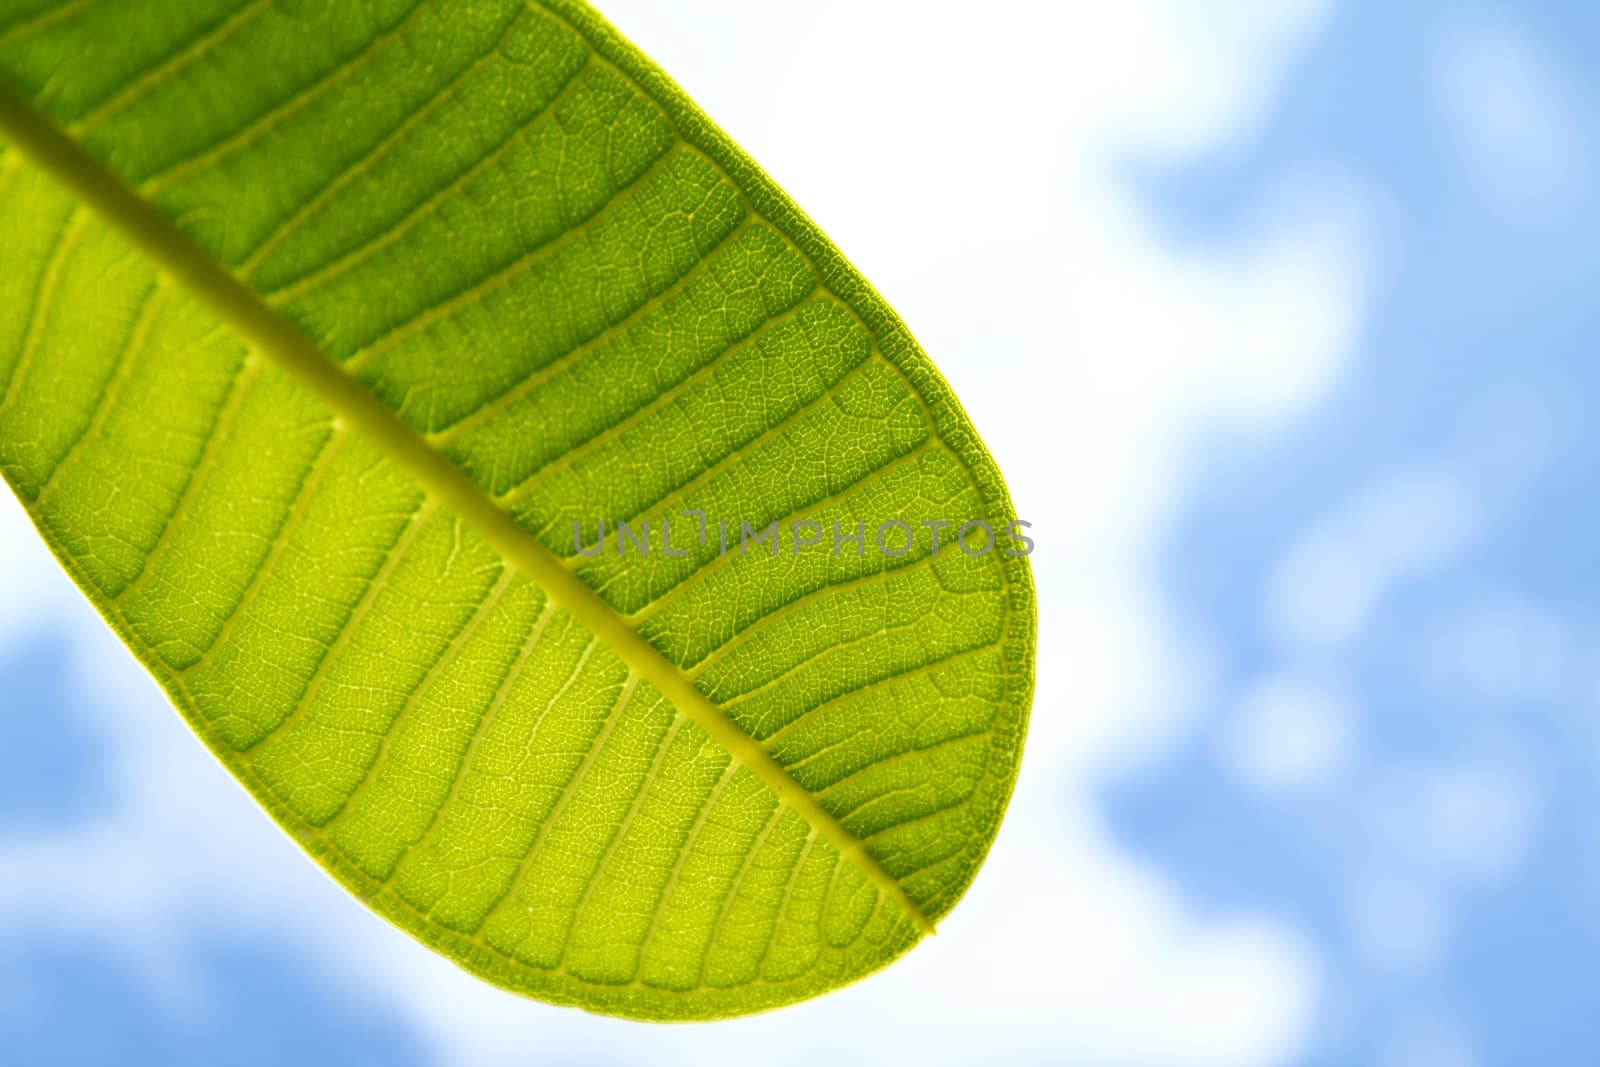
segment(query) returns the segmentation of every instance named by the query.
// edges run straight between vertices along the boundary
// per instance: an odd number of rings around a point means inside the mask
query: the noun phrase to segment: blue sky
[[[1341,379],[1305,419],[1263,440],[1224,435],[1214,441],[1164,544],[1160,566],[1171,609],[1219,635],[1216,690],[1189,745],[1156,772],[1120,782],[1105,798],[1128,845],[1158,859],[1210,909],[1263,908],[1315,932],[1330,998],[1304,1063],[1414,1062],[1415,1049],[1446,1063],[1591,1063],[1600,1053],[1591,989],[1600,971],[1600,730],[1597,715],[1594,459],[1599,443],[1587,404],[1600,382],[1591,351],[1600,316],[1582,281],[1600,220],[1591,196],[1597,145],[1593,86],[1582,81],[1581,50],[1600,24],[1584,5],[1540,4],[1500,9],[1434,5],[1338,10],[1285,84],[1274,115],[1251,150],[1173,173],[1141,175],[1149,200],[1188,239],[1202,239],[1247,206],[1274,165],[1308,156],[1344,160],[1387,197],[1384,279]],[[1352,752],[1302,788],[1254,788],[1229,771],[1227,753],[1245,731],[1238,701],[1264,678],[1332,692]],[[1262,614],[1294,579],[1279,562],[1299,551],[1359,586],[1363,571],[1379,572],[1358,624],[1318,616],[1341,594],[1302,574],[1311,603]],[[1385,906],[1400,929],[1383,932]]]
[[[774,1062],[881,1061],[1177,1065],[1589,1065],[1600,1057],[1600,608],[1600,511],[1593,502],[1600,316],[1586,272],[1600,227],[1600,92],[1589,70],[1600,14],[1581,4],[1348,3],[1269,0],[1210,8],[1169,0],[1110,5],[1003,4],[980,20],[971,5],[855,0],[789,6],[614,0],[604,8],[789,189],[901,311],[967,404],[1038,534],[1042,669],[1027,759],[1009,819],[983,876],[934,941],[860,987],[755,1020],[661,1030],[533,1004],[478,984],[365,913],[296,852],[225,778],[56,571],[7,500],[0,511],[0,1034],[8,1063],[743,1063],[757,1046]]]

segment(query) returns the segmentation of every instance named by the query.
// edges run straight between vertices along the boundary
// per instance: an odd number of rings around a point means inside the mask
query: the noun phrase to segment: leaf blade
[[[348,885],[365,896],[384,895],[376,909],[479,972],[547,998],[578,1002],[595,1009],[649,1016],[718,1015],[762,1008],[859,977],[878,968],[916,940],[917,928],[931,926],[905,886],[926,883],[928,866],[913,866],[928,843],[903,832],[918,819],[938,820],[950,809],[937,807],[950,799],[935,781],[911,787],[921,806],[905,807],[907,790],[874,794],[840,816],[816,798],[829,786],[794,779],[761,740],[787,733],[789,746],[803,745],[814,727],[783,704],[788,690],[805,691],[811,704],[804,712],[828,721],[830,708],[851,707],[852,694],[838,691],[840,679],[858,675],[863,664],[901,668],[902,653],[881,639],[887,634],[912,632],[929,618],[938,618],[952,643],[919,645],[904,676],[911,677],[913,671],[946,672],[920,694],[898,693],[888,706],[904,708],[914,694],[935,704],[962,704],[944,727],[972,730],[972,716],[987,707],[994,712],[982,733],[991,743],[985,758],[999,764],[998,774],[984,767],[990,781],[977,783],[953,805],[972,804],[982,788],[984,811],[976,817],[976,828],[958,833],[953,840],[961,847],[934,862],[946,864],[963,859],[957,873],[923,894],[942,913],[965,886],[991,839],[1013,777],[1031,679],[1032,596],[1025,563],[1000,564],[1000,588],[970,589],[959,595],[940,588],[930,601],[927,583],[917,584],[921,572],[898,573],[886,566],[882,575],[853,574],[846,589],[835,589],[835,581],[807,579],[814,588],[796,597],[791,587],[769,591],[767,601],[746,597],[737,618],[717,618],[697,637],[691,622],[706,600],[697,595],[720,596],[730,578],[749,574],[740,564],[718,566],[702,557],[689,563],[631,573],[615,561],[587,564],[560,557],[550,544],[552,523],[571,511],[560,493],[575,484],[572,465],[560,467],[552,477],[561,483],[554,492],[532,493],[522,508],[508,512],[490,494],[484,473],[439,449],[428,441],[429,430],[441,412],[437,404],[409,411],[404,400],[447,353],[438,341],[438,327],[447,325],[457,310],[481,310],[487,294],[481,288],[462,290],[420,313],[432,317],[422,325],[410,327],[408,338],[420,338],[420,363],[384,365],[384,356],[402,350],[405,338],[372,355],[372,342],[345,341],[328,349],[325,342],[348,324],[319,325],[315,316],[295,313],[292,299],[281,304],[247,286],[227,267],[229,242],[206,232],[181,234],[171,221],[172,206],[139,197],[132,183],[102,166],[26,103],[11,101],[0,107],[6,133],[131,236],[188,293],[199,295],[235,333],[248,341],[249,353],[236,360],[251,368],[258,352],[320,398],[329,415],[298,444],[294,500],[273,538],[272,551],[284,550],[294,535],[282,532],[290,517],[314,511],[323,487],[313,489],[312,504],[302,507],[303,493],[318,464],[326,471],[343,460],[323,460],[331,446],[349,438],[349,455],[368,449],[362,459],[398,466],[406,478],[395,479],[389,513],[371,518],[381,533],[364,545],[347,545],[349,552],[362,551],[364,571],[345,584],[363,591],[326,649],[297,675],[302,692],[291,712],[262,731],[270,713],[253,724],[227,704],[228,694],[237,692],[239,672],[220,677],[214,662],[195,655],[168,691],[205,740],[284,825],[314,838],[329,824],[339,833],[352,800],[383,792],[378,784],[402,751],[408,712],[427,702],[422,695],[438,687],[437,677],[466,654],[486,625],[491,633],[498,623],[485,623],[506,596],[513,570],[531,580],[520,605],[522,623],[538,607],[537,627],[518,649],[514,659],[525,668],[553,618],[561,617],[561,637],[537,662],[571,661],[569,674],[546,687],[555,687],[545,706],[574,701],[590,708],[588,745],[538,819],[524,819],[517,831],[530,841],[503,893],[527,890],[529,871],[550,854],[540,849],[551,835],[563,835],[569,828],[562,821],[576,795],[588,789],[578,810],[599,810],[604,804],[620,813],[612,819],[619,827],[601,842],[598,839],[584,847],[601,851],[592,872],[567,910],[572,912],[565,936],[542,930],[538,901],[520,911],[503,906],[508,898],[497,895],[486,907],[487,890],[452,896],[449,890],[436,892],[443,868],[420,862],[409,849],[426,838],[422,851],[434,860],[453,834],[457,835],[450,847],[462,852],[464,837],[451,827],[452,802],[464,802],[461,790],[475,758],[487,758],[479,728],[493,732],[499,719],[488,712],[478,719],[457,763],[459,771],[435,818],[396,859],[391,843],[378,868],[388,867],[387,875],[374,884],[373,872],[356,865],[335,845],[309,848]],[[916,475],[916,486],[949,484],[954,466],[966,468],[964,494],[985,495],[1003,505],[997,510],[1009,517],[1009,503],[991,462],[931,366],[905,333],[903,327],[786,199],[643,59],[586,9],[564,4],[547,5],[563,26],[578,34],[590,50],[583,67],[609,70],[619,81],[633,83],[675,130],[675,142],[651,164],[623,184],[621,201],[607,200],[579,222],[583,239],[564,247],[581,249],[603,231],[604,220],[631,212],[660,226],[672,222],[673,197],[704,193],[695,210],[718,195],[737,201],[739,212],[713,211],[712,229],[695,223],[693,211],[675,233],[688,244],[670,253],[620,297],[619,312],[591,320],[604,324],[573,350],[570,372],[594,367],[605,354],[622,350],[610,370],[627,365],[628,343],[647,325],[671,324],[669,314],[689,315],[685,303],[673,303],[708,276],[722,284],[737,265],[713,257],[727,254],[728,218],[748,232],[777,238],[764,249],[745,247],[746,258],[764,251],[764,269],[754,280],[759,307],[746,312],[738,326],[724,329],[714,343],[724,345],[709,358],[720,360],[755,329],[777,317],[771,309],[787,300],[794,306],[795,284],[784,283],[777,294],[759,288],[768,281],[773,264],[782,264],[787,257],[810,272],[811,290],[823,294],[815,306],[822,310],[784,336],[776,358],[728,357],[728,365],[689,360],[678,367],[676,382],[663,374],[665,385],[640,405],[637,395],[626,399],[636,405],[620,418],[615,407],[595,415],[606,431],[631,418],[636,430],[718,381],[719,371],[738,366],[740,373],[722,376],[734,384],[760,381],[755,372],[789,373],[795,351],[828,352],[833,361],[808,392],[796,391],[779,410],[783,418],[758,419],[760,432],[729,448],[704,470],[677,482],[666,498],[692,502],[696,478],[709,477],[698,489],[728,491],[729,477],[759,473],[757,459],[781,463],[787,454],[766,450],[792,443],[789,432],[811,426],[819,410],[845,425],[850,418],[883,422],[886,429],[873,437],[873,455],[837,454],[840,470],[783,499],[755,497],[769,513],[786,506],[844,504],[866,490],[880,490],[891,478]],[[343,719],[327,711],[321,693],[381,689],[382,679],[349,665],[352,649],[367,647],[370,651],[395,645],[370,640],[368,615],[379,622],[405,614],[403,597],[392,590],[413,581],[419,588],[428,584],[414,565],[413,546],[447,576],[461,553],[466,530],[481,541],[466,545],[469,559],[475,552],[482,556],[475,586],[484,598],[441,606],[424,597],[409,602],[414,617],[439,630],[420,645],[422,673],[385,720],[373,755],[358,758],[338,772],[307,773],[307,760],[324,764],[350,758],[329,738],[352,723],[365,723],[361,709],[341,708]],[[762,860],[771,848],[788,862],[768,860],[781,870],[783,887],[802,886],[809,893],[818,876],[802,878],[802,868],[813,854],[834,852],[827,901],[842,876],[850,910],[847,919],[817,913],[818,946],[824,942],[838,950],[819,973],[815,968],[774,994],[771,990],[750,995],[749,961],[759,949],[758,973],[778,940],[779,917],[787,917],[792,901],[786,890],[777,905],[777,917],[762,917],[750,921],[768,924],[767,940],[758,946],[729,941],[725,925],[729,913],[761,911],[746,892],[750,871],[769,899],[779,890]],[[589,930],[584,906],[598,893],[602,900],[628,901],[622,882],[601,877],[615,860],[633,871],[644,869],[642,844],[629,835],[639,811],[649,807],[660,824],[674,826],[686,836],[670,871],[656,870],[652,877],[665,880],[652,894],[657,906],[651,909],[641,943],[607,944],[605,926]],[[864,632],[848,640],[809,645],[799,635],[806,621],[795,614],[811,609],[813,603],[838,610],[877,612],[884,618],[882,633]],[[660,768],[670,762],[681,780],[704,780],[705,800],[690,808],[665,802],[651,792]],[[527,975],[508,977],[508,963],[572,968],[568,948],[583,956],[585,975],[563,981],[526,981]],[[58,530],[46,530],[58,554],[104,611],[105,591],[90,573],[83,553],[61,544]],[[683,906],[673,909],[681,894],[674,894],[685,866],[706,871],[701,881],[722,886],[716,907],[686,897]],[[132,635],[125,618],[118,630],[158,676],[194,650],[163,655],[151,644],[149,633]],[[493,259],[488,276],[511,288],[540,269],[532,259],[548,241],[503,264]],[[996,695],[994,680],[983,673],[957,676],[945,663],[967,653],[982,659],[990,648],[1005,650],[995,655],[1004,686]],[[220,641],[225,653],[251,624],[253,606],[240,599],[218,628],[212,647]],[[589,787],[599,760],[609,760],[605,773],[639,779],[625,806],[597,786]],[[666,718],[664,708],[682,714],[723,753],[735,759],[705,761],[693,743],[674,749],[684,733],[676,714]],[[697,851],[696,841],[706,832],[741,843],[740,862],[719,867],[711,858],[712,850]],[[893,628],[893,606],[885,606],[876,580],[908,598],[922,597],[924,610]],[[612,760],[611,733],[620,723],[643,732],[632,746],[650,754],[648,765],[623,753]],[[794,662],[771,678],[751,674],[751,653],[787,655]],[[383,33],[403,33],[406,26],[423,26],[434,7],[420,3],[400,13]],[[926,568],[937,584],[948,578],[958,585],[977,581],[975,570],[936,562]],[[516,703],[517,685],[509,665],[496,688],[490,709]],[[305,207],[320,195],[325,209],[340,199],[331,183],[294,208],[288,218],[315,216]],[[890,900],[898,918],[880,919],[877,905],[859,921],[856,900]],[[879,859],[859,835],[899,834]],[[369,324],[357,332],[370,338],[392,337],[400,327]],[[195,487],[203,494],[214,470],[205,476],[191,474],[177,512],[190,489]],[[27,500],[27,479],[13,474],[17,464],[5,458],[8,477]],[[796,758],[823,761],[806,764],[808,774],[831,761],[825,750]],[[483,652],[482,662],[505,661],[509,643]],[[725,713],[740,700],[756,710],[737,720]],[[691,678],[684,664],[710,662],[704,682],[700,676]],[[839,779],[872,778],[873,767],[857,766]],[[629,435],[620,429],[612,440],[593,445],[593,453],[602,453]],[[346,849],[358,852],[365,843],[361,833],[348,831]],[[404,140],[392,131],[372,139],[393,149]],[[866,386],[853,392],[840,387],[850,373],[861,371],[857,383]],[[534,879],[535,888],[558,884],[563,871],[550,870],[548,880]],[[973,777],[970,764],[958,760],[943,769]],[[797,844],[795,823],[784,812],[796,814],[809,831]],[[642,693],[645,707],[637,716],[621,714]],[[471,927],[478,942],[459,943],[457,927]],[[620,505],[640,502],[626,490],[607,499]],[[272,568],[264,563],[251,574],[251,591]],[[729,975],[746,976],[728,984],[731,995],[713,988]],[[381,45],[368,42],[359,55],[381,57]],[[673,153],[693,149],[678,157],[698,164],[659,163]],[[696,976],[688,990],[672,994],[692,969]],[[819,728],[825,741],[839,724],[824,720]],[[885,826],[879,813],[888,810],[904,817]],[[862,931],[874,930],[872,947],[859,947]],[[282,608],[289,594],[279,593],[276,619],[289,618]],[[648,215],[652,195],[669,210]],[[957,613],[968,610],[981,626],[965,625]],[[689,587],[663,609],[664,593]],[[636,629],[631,622],[643,609],[655,609]],[[670,404],[658,405],[659,397],[683,386]],[[457,596],[464,587],[458,575],[446,582]],[[214,425],[207,444],[214,444],[225,437]],[[720,966],[711,968],[714,981],[706,983],[706,969],[714,957]],[[864,356],[856,347],[863,335],[871,342]],[[386,793],[392,816],[402,801]],[[948,698],[941,685],[967,689]],[[752,621],[777,619],[752,633]],[[960,607],[959,596],[970,596],[976,607]],[[527,411],[516,425],[526,432],[530,425]],[[268,106],[267,116],[284,110],[283,102]],[[929,461],[940,456],[945,469],[932,470]],[[484,956],[484,940],[502,955]],[[523,814],[542,809],[523,800]],[[628,983],[621,993],[613,988],[620,976]],[[784,926],[785,934],[802,928],[805,922]],[[164,532],[177,526],[180,514],[164,525]],[[485,445],[483,455],[496,459],[496,449]],[[537,739],[538,721],[524,732]],[[673,180],[652,188],[652,177]],[[339,468],[347,481],[355,475],[348,467]],[[491,788],[480,778],[469,789]],[[205,709],[228,708],[221,718]],[[580,395],[580,382],[563,396]],[[850,738],[830,742],[849,749]],[[483,859],[504,865],[511,857]],[[698,967],[683,962],[698,953]],[[324,84],[331,75],[324,71],[315,84]],[[750,349],[758,353],[765,342],[752,342]],[[712,816],[725,811],[727,826]],[[882,401],[899,384],[887,408]],[[636,98],[623,99],[618,115]],[[285,566],[284,555],[275,556],[274,565]],[[592,635],[579,647],[580,631]],[[343,353],[343,366],[328,356]],[[562,612],[551,614],[547,609],[559,603]],[[855,819],[856,829],[847,828],[843,820]],[[711,174],[714,184],[696,185]],[[240,25],[250,24],[243,16],[231,21]],[[714,782],[707,779],[713,766],[718,776]],[[319,708],[328,722],[316,723]],[[987,645],[973,644],[976,638],[990,639]],[[499,414],[482,419],[489,426]],[[315,459],[306,458],[315,442]],[[567,628],[579,635],[566,640]],[[693,247],[687,262],[683,247]],[[387,597],[388,607],[373,607]],[[899,876],[884,865],[897,865]],[[455,68],[448,77],[463,78]],[[814,849],[815,837],[826,843]]]

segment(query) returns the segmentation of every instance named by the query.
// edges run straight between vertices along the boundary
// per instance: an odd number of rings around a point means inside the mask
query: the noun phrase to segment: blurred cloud
[[[1357,635],[1383,597],[1398,584],[1453,562],[1476,543],[1484,528],[1482,505],[1474,491],[1459,477],[1446,470],[1420,467],[1388,473],[1313,524],[1280,563],[1268,593],[1267,616],[1272,631],[1282,639],[1307,646],[1336,648],[1347,643]]]
[[[1480,758],[1440,766],[1396,768],[1382,774],[1369,795],[1368,814],[1379,855],[1387,854],[1394,866],[1405,867],[1446,885],[1498,880],[1513,872],[1525,854],[1536,823],[1538,801],[1534,784],[1509,762],[1489,763]]]
[[[1260,680],[1245,696],[1223,727],[1222,754],[1225,764],[1238,780],[1254,789],[1269,792],[1321,785],[1347,767],[1353,755],[1355,725],[1353,713],[1342,700],[1317,684],[1298,678],[1283,676]]]
[[[1387,872],[1370,872],[1353,879],[1347,894],[1349,934],[1359,960],[1378,971],[1413,973],[1431,968],[1438,962],[1447,946],[1451,929],[1451,913],[1436,886],[1421,878]]]
[[[1474,180],[1497,207],[1522,212],[1532,211],[1573,190],[1579,170],[1582,147],[1578,107],[1569,81],[1551,55],[1539,49],[1511,26],[1482,17],[1464,16],[1442,33],[1430,58],[1432,88],[1448,128],[1454,134]]]
[[[51,618],[56,607],[54,594],[58,595],[61,584],[58,565],[52,559],[48,566],[28,566],[23,561],[38,558],[32,547],[39,539],[26,514],[11,498],[8,490],[2,490],[0,498],[0,560],[5,560],[4,595],[0,595],[0,648],[12,647]]]
[[[1475,758],[1441,763],[1372,767],[1356,791],[1361,797],[1355,829],[1360,836],[1354,871],[1347,873],[1342,888],[1347,937],[1357,961],[1376,972],[1414,977],[1441,969],[1450,949],[1468,893],[1513,876],[1527,854],[1538,825],[1540,795],[1534,783],[1512,763]]]
[[[1477,1067],[1479,1061],[1467,1036],[1455,1025],[1443,1021],[1431,1020],[1412,1024],[1391,1035],[1380,1051],[1377,1067]]]
[[[1441,683],[1463,686],[1492,701],[1515,704],[1568,702],[1581,682],[1580,655],[1569,625],[1546,608],[1521,597],[1501,594],[1482,597],[1446,623],[1434,640],[1428,658],[1432,675]]]

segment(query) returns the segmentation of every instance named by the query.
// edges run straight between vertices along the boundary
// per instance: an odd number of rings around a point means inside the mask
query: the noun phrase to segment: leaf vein
[[[252,351],[247,351],[245,358],[230,380],[227,394],[215,417],[198,461],[192,470],[178,499],[151,549],[145,553],[139,570],[132,578],[110,601],[113,607],[119,606],[138,593],[154,573],[157,564],[169,548],[173,537],[214,466],[218,452],[227,438],[232,421],[260,370],[260,364]],[[223,326],[219,324],[195,343],[204,345],[221,332]]]
[[[83,115],[68,124],[68,129],[75,134],[86,134],[135,103],[164,80],[175,75],[195,62],[205,53],[262,12],[271,7],[272,0],[250,0],[202,31],[198,36],[144,70],[133,72],[127,81],[115,89]]]
[[[670,871],[666,882],[657,897],[639,949],[634,982],[647,984],[642,977],[651,947],[657,934],[658,924],[677,885],[683,866],[692,853],[704,824],[720,798],[721,794],[740,766],[737,760],[730,759],[722,774],[696,812],[696,817]]]
[[[275,570],[275,566],[308,508],[322,477],[345,438],[342,431],[335,429],[323,443],[300,483],[293,501],[283,521],[275,532],[267,555],[236,603],[224,618],[215,637],[192,663],[177,672],[181,679],[198,670],[216,650],[223,646],[237,620],[242,616],[253,598]]]
[[[869,572],[847,579],[822,585],[808,593],[786,602],[743,625],[728,640],[710,651],[697,662],[685,665],[684,669],[692,677],[699,677],[719,661],[757,637],[762,630],[781,621],[816,600],[824,599],[850,589],[867,587],[918,572],[934,564],[937,557],[931,552],[919,557],[905,557],[904,563],[886,565],[883,570]]]
[[[9,48],[58,24],[69,20],[87,9],[94,0],[68,0],[62,3],[26,18],[0,31],[0,48]]]
[[[287,304],[333,279],[346,273],[390,245],[402,239],[430,212],[484,171],[499,161],[536,124],[555,112],[562,102],[575,90],[590,65],[586,61],[568,80],[544,107],[510,132],[504,139],[441,188],[417,203],[397,222],[305,274],[282,283],[278,288],[262,293],[262,299],[275,307]]]
[[[59,482],[60,476],[72,467],[83,450],[100,432],[108,415],[115,407],[147,340],[151,325],[166,293],[165,287],[158,281],[146,294],[140,305],[131,336],[121,349],[112,377],[98,399],[90,419],[49,473],[30,505],[35,509],[40,508]]]
[[[369,364],[382,354],[507,284],[516,277],[552,259],[569,246],[592,236],[589,228],[603,215],[609,218],[631,201],[630,194],[664,171],[678,157],[675,150],[670,147],[632,181],[617,189],[598,211],[554,237],[523,252],[508,263],[447,297],[414,313],[350,355],[344,363],[350,374]]]
[[[753,863],[766,843],[773,829],[781,820],[781,815],[786,810],[780,799],[774,798],[773,810],[769,813],[760,832],[745,852],[736,875],[718,903],[718,910],[700,959],[696,987],[704,987],[706,967],[715,950],[722,928]]]
[[[509,587],[516,572],[508,566],[502,566],[501,574],[447,648],[433,663],[384,731],[383,739],[373,760],[341,806],[323,824],[328,826],[354,807],[358,798],[370,783],[377,780],[380,766],[384,763],[403,722],[427,694],[441,672],[454,662],[484,621],[490,616]]]
[[[638,674],[630,670],[602,726],[588,746],[581,761],[565,784],[555,803],[541,824],[502,894],[491,904],[485,918],[502,904],[514,900],[517,889],[542,851],[550,833],[585,780],[592,765],[604,749],[616,724],[635,694],[640,678]],[[571,684],[570,680],[547,705],[552,707]],[[592,639],[589,648],[594,646]]]
[[[504,506],[532,492],[545,476],[558,467],[569,468],[580,459],[614,441],[706,380],[730,359],[756,344],[765,333],[798,314],[807,301],[801,303],[765,320],[755,330],[725,347],[699,368],[674,385],[650,398],[619,421],[545,462],[526,479],[496,499]]]
[[[519,12],[506,25],[488,50],[475,58],[367,152],[349,164],[316,194],[266,236],[238,267],[240,276],[248,280],[272,252],[300,230],[314,215],[354,182],[370,173],[406,137],[424,124],[438,109],[451,100],[462,86],[500,55],[501,48],[519,23],[524,12]]]
[[[445,797],[417,838],[403,849],[391,870],[389,880],[400,870],[402,862],[415,847],[426,842],[438,825],[445,812],[450,809],[471,769],[478,747],[521,677],[525,667],[544,632],[557,612],[553,601],[546,597],[530,634],[512,666],[507,672],[490,704],[476,724]]]
[[[825,508],[859,491],[871,481],[901,467],[917,462],[922,455],[936,446],[937,439],[931,436],[919,445],[882,463],[835,491],[797,506],[783,515],[772,518],[769,522],[783,524],[807,512]],[[680,598],[696,585],[703,583],[721,568],[745,557],[741,554],[730,551],[718,555],[695,569],[629,616],[631,622],[640,622],[657,614],[667,603]]]
[[[362,67],[387,44],[403,35],[414,18],[431,7],[427,0],[413,0],[413,4],[402,18],[390,29],[377,34],[352,56],[297,90],[219,141],[146,177],[139,185],[139,191],[147,197],[154,198],[198,171],[223,160],[239,149],[258,142],[261,137],[282,125],[284,121],[320,100],[325,94]]]
[[[780,900],[772,929],[756,962],[755,974],[764,981],[763,970],[773,947],[777,942],[779,929],[789,921],[789,909],[792,902],[794,891],[817,838],[816,830],[812,828],[808,830],[805,843],[792,867]]]
[[[931,744],[905,750],[861,765],[816,791],[819,798],[851,782],[864,774],[919,757],[926,756],[961,743],[989,737],[992,727],[992,721],[980,729],[949,736]],[[842,819],[856,814],[859,808],[853,808],[847,811],[841,811],[836,814]],[[876,794],[868,803],[889,794]]]
[[[4,395],[0,399],[0,414],[5,414],[19,393],[42,334],[47,313],[66,260],[70,256],[82,234],[86,216],[76,204],[68,215],[55,239],[49,259],[36,289],[27,328],[22,341],[17,361],[11,371]]]
[[[426,500],[411,515],[394,542],[388,547],[382,564],[373,578],[369,580],[360,599],[341,624],[334,638],[320,658],[314,672],[291,711],[271,729],[241,750],[247,753],[276,737],[292,726],[314,704],[316,696],[372,605],[382,593],[391,574],[403,561],[412,542],[437,509],[436,501]]]
[[[630,311],[622,318],[591,338],[580,342],[568,351],[511,386],[507,390],[451,423],[426,435],[430,442],[443,447],[469,434],[495,415],[573,366],[585,355],[596,352],[607,343],[636,325],[652,312],[663,306],[702,276],[702,272],[716,254],[756,223],[747,217],[720,238],[703,256],[668,287]],[[525,482],[500,495],[503,502],[522,488]],[[548,461],[547,466],[563,459],[567,452]]]
[[[997,640],[965,649],[882,676],[865,685],[847,690],[809,709],[760,741],[769,751],[783,736],[815,715],[846,700],[858,698],[869,693],[903,680],[992,650],[1000,646],[1001,642]],[[799,766],[802,761],[791,766]]]

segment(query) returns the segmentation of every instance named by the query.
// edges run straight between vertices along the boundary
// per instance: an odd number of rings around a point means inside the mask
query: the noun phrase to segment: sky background
[[[1592,291],[1600,177],[1600,5],[1537,3],[1132,0],[1127,3],[609,0],[602,7],[790,191],[902,314],[967,405],[1039,541],[1040,675],[1027,753],[1008,819],[980,878],[934,939],[867,983],[775,1014],[711,1025],[648,1027],[535,1004],[479,983],[366,912],[298,851],[223,773],[61,574],[8,496],[0,504],[0,1062],[423,1065],[838,1063],[1463,1067],[1600,1063],[1600,506],[1596,506],[1600,309]]]

